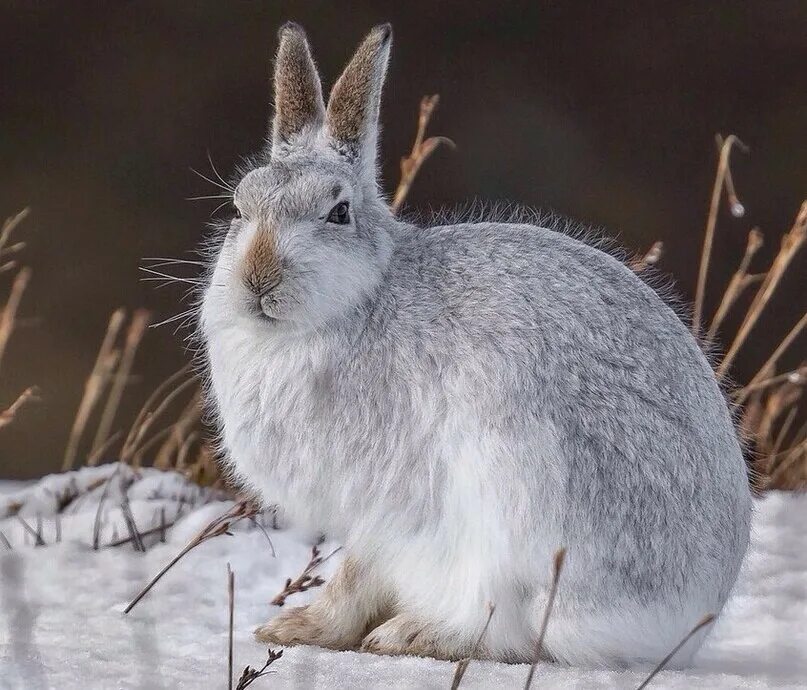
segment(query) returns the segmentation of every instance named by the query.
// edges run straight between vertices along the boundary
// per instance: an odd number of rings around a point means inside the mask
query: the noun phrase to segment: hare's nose
[[[260,307],[263,312],[266,312],[274,306],[276,302],[274,293],[281,281],[278,279],[268,286],[265,286],[257,295],[257,300]]]

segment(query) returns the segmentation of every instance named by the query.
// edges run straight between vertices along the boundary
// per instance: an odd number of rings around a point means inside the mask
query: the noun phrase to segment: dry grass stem
[[[210,522],[141,590],[125,609],[123,613],[128,613],[156,584],[171,568],[193,549],[206,541],[225,534],[231,534],[230,529],[236,523],[246,518],[252,517],[258,513],[257,507],[249,501],[239,501],[230,509]]]
[[[674,656],[697,632],[714,621],[715,617],[713,614],[708,614],[687,634],[659,664],[655,667],[644,681],[638,686],[637,690],[643,690],[652,680],[658,673],[662,671]]]
[[[19,395],[13,403],[9,407],[4,410],[0,410],[0,429],[12,423],[20,409],[28,403],[39,400],[39,393],[37,387],[29,387]]]
[[[745,388],[739,391],[738,402],[743,402],[747,396],[747,392],[743,394],[742,390],[749,391],[755,390],[755,387],[766,378],[776,365],[780,357],[789,347],[807,325],[807,313],[805,313],[796,324],[795,324]]]
[[[113,377],[107,402],[102,412],[97,431],[91,446],[92,452],[100,447],[109,436],[113,422],[122,398],[124,389],[129,379],[131,370],[138,347],[147,329],[149,317],[148,311],[141,309],[134,311],[126,336],[118,365]]]
[[[495,611],[495,605],[488,603],[488,616],[485,624],[477,639],[469,657],[461,660],[457,663],[456,669],[452,681],[451,690],[456,690],[459,686],[466,672],[471,660],[477,657],[481,648],[482,643],[491,621],[493,615]]]
[[[232,690],[233,686],[233,680],[234,656],[233,652],[234,646],[233,642],[234,638],[234,602],[235,592],[234,579],[235,575],[229,563],[227,563],[228,585],[229,624],[228,629],[228,689]]]
[[[131,457],[135,448],[153,423],[171,403],[187,386],[192,379],[179,384],[188,374],[190,370],[190,365],[186,365],[167,378],[154,390],[143,405],[129,431],[123,445],[121,456]]]
[[[321,564],[325,562],[341,549],[341,546],[331,552],[328,556],[323,558],[317,545],[313,545],[311,558],[299,576],[293,580],[287,577],[283,590],[274,597],[271,602],[272,605],[283,606],[287,598],[295,593],[307,591],[309,589],[321,586],[325,581],[322,577],[313,575],[313,573]]]
[[[98,550],[100,545],[100,539],[102,515],[103,506],[108,494],[110,483],[114,477],[116,477],[120,471],[121,465],[119,464],[112,473],[106,480],[104,484],[104,488],[99,499],[99,502],[96,511],[93,527],[93,550]]]
[[[757,293],[728,351],[717,369],[717,376],[723,376],[727,372],[775,291],[792,260],[807,239],[807,200],[802,205],[792,228],[782,239],[780,250]],[[770,358],[775,361],[778,356]]]
[[[393,197],[391,209],[395,215],[399,212],[408,195],[412,185],[421,167],[439,145],[446,145],[453,149],[457,147],[450,138],[439,136],[426,138],[426,131],[430,120],[439,102],[439,95],[435,94],[430,96],[425,96],[421,99],[416,136],[410,154],[402,158],[400,163],[401,177]]]
[[[270,673],[269,666],[282,657],[283,650],[275,652],[269,647],[268,652],[267,661],[261,669],[255,669],[249,666],[245,667],[239,680],[236,686],[236,690],[244,690],[256,680],[261,677]]]
[[[697,335],[701,329],[703,305],[716,224],[722,192],[725,186],[729,165],[729,159],[732,148],[736,145],[745,151],[747,148],[735,135],[731,135],[721,142],[719,160],[706,225],[697,282],[693,314],[692,332]]]
[[[555,554],[553,560],[553,575],[547,602],[538,637],[535,649],[535,656],[524,685],[525,690],[529,690],[531,686],[534,674],[539,661],[541,657],[543,643],[557,592],[560,578],[566,555],[566,548],[561,548]]]
[[[41,516],[38,516],[38,528],[36,529],[32,528],[20,515],[15,515],[16,520],[22,525],[26,532],[32,535],[36,546],[46,546],[41,532]]]
[[[24,293],[30,281],[31,275],[31,271],[27,268],[23,268],[18,272],[14,278],[9,295],[5,305],[0,313],[0,364],[1,364],[9,341],[14,328],[19,307]]]
[[[67,471],[73,467],[83,432],[97,403],[101,398],[106,388],[107,383],[118,358],[115,346],[119,333],[125,321],[126,315],[124,309],[118,309],[111,315],[103,341],[99,350],[92,370],[85,383],[82,397],[69,436],[62,465],[62,471]]]
[[[745,400],[751,392],[762,390],[781,383],[787,382],[795,384],[802,384],[807,382],[807,364],[802,364],[800,367],[768,378],[764,378],[749,384],[739,389],[735,392],[735,397],[741,400]],[[766,367],[769,371],[770,366]]]
[[[706,335],[706,341],[711,342],[716,335],[726,315],[742,293],[751,285],[764,279],[765,274],[759,274],[753,275],[748,273],[751,261],[764,242],[764,237],[758,228],[753,228],[749,233],[744,255],[738,268],[733,275],[724,293],[718,308],[713,318]]]

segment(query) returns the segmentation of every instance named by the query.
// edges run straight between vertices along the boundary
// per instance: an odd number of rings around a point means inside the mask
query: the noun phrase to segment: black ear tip
[[[278,38],[282,39],[285,33],[294,33],[299,35],[305,38],[305,32],[301,25],[295,22],[291,21],[287,21],[279,28],[278,33]]]
[[[389,23],[385,23],[379,25],[375,27],[375,30],[379,35],[383,44],[391,39],[392,33],[392,25]]]

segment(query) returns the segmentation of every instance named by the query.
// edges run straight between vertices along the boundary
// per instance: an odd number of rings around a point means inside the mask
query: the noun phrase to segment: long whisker
[[[203,281],[197,278],[186,278],[175,276],[169,274],[154,270],[150,268],[142,266],[138,269],[144,272],[170,281],[189,283],[196,285],[201,284]],[[142,280],[148,280],[147,278]]]
[[[217,182],[204,175],[198,171],[192,168],[189,169],[196,174],[204,180],[213,185],[230,193],[234,193],[234,189],[228,185]]]
[[[163,262],[166,264],[185,264],[198,265],[202,266],[206,263],[201,261],[185,260],[176,258],[164,257],[144,257],[142,261],[156,261]],[[157,265],[164,265],[162,264],[154,264]]]
[[[207,157],[210,164],[211,168],[218,179],[223,184],[228,187],[230,186],[229,184],[221,175],[214,164],[209,150],[207,150]]]
[[[193,315],[197,312],[196,308],[192,308],[158,322],[149,325],[149,328],[156,328],[185,318]]]
[[[200,196],[186,197],[186,201],[208,200],[215,199],[233,199],[232,194],[221,194],[219,195],[204,195]]]

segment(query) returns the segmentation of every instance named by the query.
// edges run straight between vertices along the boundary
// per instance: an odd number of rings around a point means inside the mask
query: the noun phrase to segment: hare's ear
[[[337,149],[350,157],[359,159],[366,168],[374,174],[374,169],[378,131],[378,122],[381,94],[390,51],[392,30],[388,23],[374,27],[360,45],[355,54],[332,89],[327,107],[326,128]]]
[[[272,144],[274,153],[281,146],[289,144],[292,139],[306,129],[313,129],[322,125],[325,110],[320,79],[310,51],[304,30],[298,25],[292,22],[288,22],[279,29],[279,46],[275,62],[274,83],[275,111],[272,126]]]

